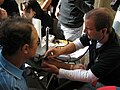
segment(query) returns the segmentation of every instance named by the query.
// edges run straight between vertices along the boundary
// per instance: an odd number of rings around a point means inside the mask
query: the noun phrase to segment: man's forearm
[[[74,43],[71,43],[66,46],[61,48],[61,53],[64,54],[68,54],[72,53],[76,51],[76,47],[75,47]]]

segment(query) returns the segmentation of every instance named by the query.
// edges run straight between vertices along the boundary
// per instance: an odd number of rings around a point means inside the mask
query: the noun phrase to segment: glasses
[[[39,46],[41,42],[40,43],[40,39],[38,39],[38,41],[32,44],[37,44]]]
[[[37,45],[39,46],[40,45],[40,41],[41,40],[37,41]]]

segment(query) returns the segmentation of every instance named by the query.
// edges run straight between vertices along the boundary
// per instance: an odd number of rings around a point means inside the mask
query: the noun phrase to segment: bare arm
[[[62,54],[68,54],[72,53],[76,51],[76,48],[74,44],[75,43],[71,43],[67,45],[66,46],[61,48]]]
[[[49,58],[49,60],[48,61],[44,61],[42,64],[42,68],[47,71],[57,74],[59,73],[59,69],[62,68],[69,70],[80,69],[85,69],[84,65],[80,64],[71,64],[65,63],[61,61],[54,58]]]
[[[66,78],[72,80],[80,81],[87,82],[93,82],[97,80],[98,78],[92,73],[90,69],[89,70],[85,70],[84,66],[81,64],[76,64],[76,65],[64,63],[55,59],[47,61],[45,61],[43,63],[43,69],[42,67],[43,70],[51,72],[58,75],[59,78]],[[72,65],[72,69],[71,67]],[[63,68],[65,69],[62,69]]]
[[[62,47],[55,47],[48,50],[45,54],[45,56],[48,56],[54,58],[52,57],[56,57],[63,54],[69,54],[77,50],[76,49],[76,48],[74,43],[71,43],[66,46]]]
[[[46,11],[50,5],[52,1],[53,0],[44,0],[42,4],[42,2],[40,3],[41,9],[44,9],[42,10]]]

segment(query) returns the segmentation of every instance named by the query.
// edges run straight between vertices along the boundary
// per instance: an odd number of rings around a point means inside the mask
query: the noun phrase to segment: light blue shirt
[[[0,52],[0,90],[28,90],[28,88],[25,80],[23,76],[22,75],[23,71],[18,68],[12,64],[4,58],[1,52],[1,49]]]

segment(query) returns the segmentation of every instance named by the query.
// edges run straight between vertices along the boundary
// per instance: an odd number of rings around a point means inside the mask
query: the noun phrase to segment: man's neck
[[[17,55],[10,56],[8,55],[3,56],[7,59],[5,60],[7,60],[12,64],[19,68],[20,68],[23,62],[21,61],[23,61],[21,57]],[[19,60],[18,61],[18,59],[19,59]]]
[[[103,44],[107,42],[109,38],[109,34],[107,32],[107,34],[103,36],[103,38],[99,41],[97,42],[101,42],[99,43]]]

